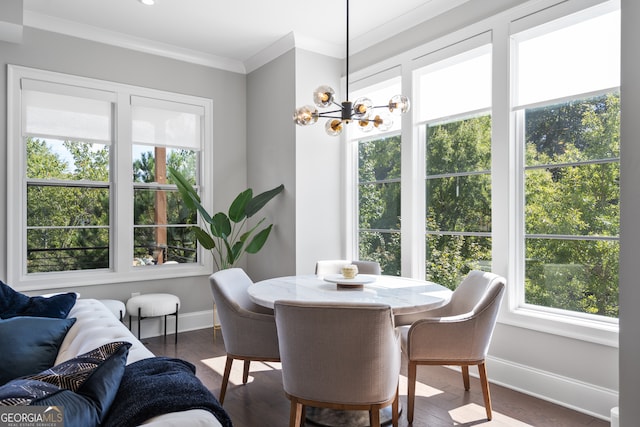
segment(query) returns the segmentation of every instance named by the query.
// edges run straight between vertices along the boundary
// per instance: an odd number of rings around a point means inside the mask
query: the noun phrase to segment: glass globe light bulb
[[[383,131],[389,130],[392,126],[393,125],[393,121],[392,117],[388,114],[383,114],[381,115],[376,115],[374,119],[373,120],[373,124],[378,130]]]
[[[373,120],[369,120],[363,119],[365,120],[359,120],[358,123],[360,130],[364,132],[368,132],[372,130],[374,126],[374,124]]]
[[[407,96],[401,95],[395,95],[390,99],[388,106],[390,112],[396,114],[400,114],[408,112],[410,108],[410,102]]]
[[[335,92],[332,88],[326,85],[322,85],[317,88],[316,89],[313,94],[313,99],[316,106],[323,108],[325,108],[329,106],[333,103]]]
[[[353,115],[355,119],[365,118],[365,119],[369,117],[371,112],[373,109],[373,103],[370,99],[365,97],[361,97],[356,100],[353,105]]]
[[[293,115],[293,119],[295,123],[300,126],[305,126],[313,124],[317,122],[319,116],[318,112],[316,108],[310,105],[306,105],[297,109],[296,109]]]
[[[338,119],[330,119],[326,122],[325,127],[325,129],[328,135],[333,136],[337,136],[341,134],[343,130],[344,126],[342,120]]]

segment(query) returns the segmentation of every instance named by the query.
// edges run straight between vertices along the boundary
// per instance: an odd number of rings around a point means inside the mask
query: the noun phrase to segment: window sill
[[[97,270],[76,272],[50,273],[24,276],[9,284],[19,291],[37,291],[55,289],[75,289],[79,287],[143,281],[147,281],[196,276],[207,276],[211,274],[211,267],[190,264],[176,265],[139,267],[133,268],[125,272],[116,272],[108,270]]]
[[[619,344],[619,327],[617,319],[608,319],[598,320],[566,315],[556,312],[549,312],[527,307],[517,307],[510,310],[504,310],[498,319],[500,323],[579,340],[617,348]]]

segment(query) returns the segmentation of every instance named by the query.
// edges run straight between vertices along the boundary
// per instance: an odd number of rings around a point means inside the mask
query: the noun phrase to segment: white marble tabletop
[[[296,276],[280,277],[256,282],[247,289],[251,300],[255,303],[273,309],[275,300],[292,300],[314,302],[380,303],[389,305],[396,314],[409,314],[440,306],[449,300],[451,292],[448,288],[432,282],[384,275],[376,276],[365,275],[376,280],[372,282],[364,284],[362,288],[346,289],[338,288],[336,283],[325,281],[321,276],[311,275],[300,275]]]

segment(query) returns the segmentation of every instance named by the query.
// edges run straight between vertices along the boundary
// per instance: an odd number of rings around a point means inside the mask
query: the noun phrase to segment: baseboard
[[[612,407],[618,406],[618,392],[613,390],[578,381],[574,379],[522,365],[506,360],[488,356],[486,361],[487,369],[490,382],[584,413],[605,420],[610,421]]]
[[[214,321],[213,310],[206,310],[197,312],[179,313],[178,322],[178,328],[179,332],[183,332],[213,327]],[[145,318],[141,324],[141,335],[142,339],[164,335],[164,316],[159,317]],[[175,331],[175,316],[167,316],[167,334],[173,334]],[[137,336],[138,321],[136,317],[132,318],[132,332]],[[130,321],[127,315],[126,322]]]

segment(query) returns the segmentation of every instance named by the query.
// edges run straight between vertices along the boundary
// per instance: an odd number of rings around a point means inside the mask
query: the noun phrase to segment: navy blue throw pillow
[[[76,318],[64,319],[54,319],[38,317],[16,317],[9,319],[0,320],[0,370],[0,385],[15,378],[40,372],[54,365],[60,346],[68,331],[75,322]]]
[[[67,317],[77,298],[77,293],[67,293],[54,295],[49,297],[37,296],[31,297],[16,291],[6,284],[0,281],[0,318],[5,319],[20,316],[45,317],[62,319]]]

